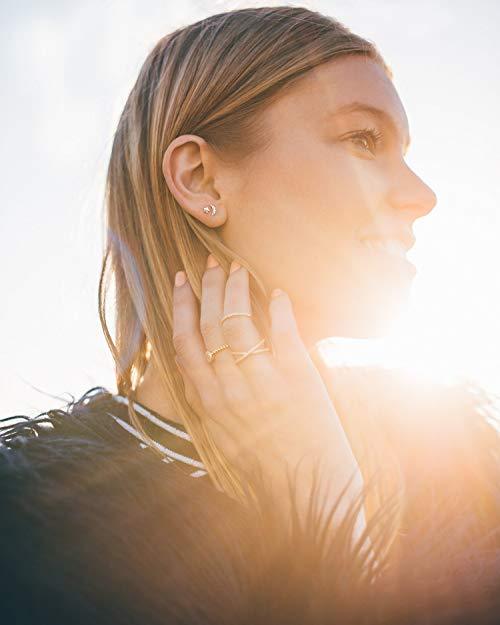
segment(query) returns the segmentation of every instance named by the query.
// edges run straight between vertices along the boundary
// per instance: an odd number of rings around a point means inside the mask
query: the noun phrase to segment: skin
[[[404,263],[388,255],[376,253],[360,242],[366,236],[390,236],[396,233],[411,233],[414,222],[429,213],[436,204],[436,195],[404,161],[409,139],[408,121],[404,108],[392,82],[378,64],[369,59],[353,56],[332,61],[314,69],[265,110],[262,117],[269,133],[269,145],[242,165],[222,163],[208,144],[197,135],[183,135],[172,141],[163,157],[163,171],[166,184],[184,209],[209,227],[217,227],[224,242],[252,265],[259,273],[268,288],[282,288],[291,299],[300,335],[310,353],[319,339],[329,336],[374,337],[383,335],[408,298],[414,274]],[[161,387],[153,361],[138,390],[137,399],[170,419],[177,420]],[[393,119],[394,128],[368,112],[334,113],[337,109],[358,101],[382,110]],[[358,135],[366,128],[374,128],[383,135],[377,145],[370,134]],[[215,216],[203,214],[202,207],[212,203],[218,208]],[[249,349],[252,344],[232,345],[235,350]],[[207,343],[207,349],[215,349],[221,341]]]
[[[361,472],[323,380],[299,334],[291,302],[284,292],[273,293],[269,306],[273,355],[268,351],[252,355],[237,363],[229,350],[221,350],[211,365],[205,358],[205,345],[227,342],[232,346],[255,345],[260,337],[252,319],[248,317],[232,317],[225,320],[221,328],[220,320],[232,311],[250,310],[249,271],[232,261],[229,276],[210,254],[202,280],[201,311],[184,271],[177,272],[173,296],[173,338],[177,363],[182,373],[187,401],[202,420],[216,447],[221,450],[234,469],[244,475],[255,463],[265,470],[266,480],[274,489],[273,500],[284,507],[286,518],[292,519],[288,489],[288,469],[293,469],[296,492],[296,511],[305,520],[309,506],[314,473],[318,479],[320,491],[317,495],[323,504],[322,511],[326,519],[332,511],[334,522],[341,521],[348,505],[362,492],[363,480]],[[365,527],[364,512],[357,516],[354,539],[359,538]],[[342,502],[336,510],[336,500],[352,478]]]

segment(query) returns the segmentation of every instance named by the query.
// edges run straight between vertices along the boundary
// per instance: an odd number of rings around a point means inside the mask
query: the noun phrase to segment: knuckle
[[[189,302],[191,294],[190,290],[182,288],[173,288],[173,304],[174,308],[182,314],[182,312],[185,308],[189,306]]]
[[[245,318],[239,317],[231,317],[224,322],[223,327],[223,332],[226,339],[228,343],[236,342],[236,341],[243,333],[244,324]]]
[[[277,337],[282,340],[290,341],[290,342],[295,340],[295,334],[293,330],[290,326],[284,325],[279,325],[273,328],[273,334]]]
[[[245,285],[246,277],[245,272],[246,268],[240,266],[240,270],[229,274],[228,280],[231,280],[231,289],[233,293],[238,294],[243,291]]]
[[[218,392],[212,389],[208,389],[200,394],[200,399],[203,409],[207,414],[216,416],[222,412],[222,403]]]
[[[218,273],[211,270],[214,268],[207,268],[202,275],[202,286],[205,287],[217,284],[221,278],[216,274]]]
[[[173,335],[173,343],[175,350],[180,358],[185,357],[188,351],[188,347],[189,341],[187,334],[179,332]]]
[[[248,270],[245,267],[241,266],[236,272],[230,273],[227,279],[227,283],[230,303],[234,303],[236,301],[243,301],[247,297],[249,278]]]
[[[239,270],[229,274],[228,279],[233,282],[235,288],[242,287],[244,286],[249,274],[248,269],[244,265],[240,265]]]
[[[203,337],[207,345],[211,345],[214,339],[221,338],[218,335],[218,331],[215,323],[210,319],[202,319],[200,322],[200,330]]]

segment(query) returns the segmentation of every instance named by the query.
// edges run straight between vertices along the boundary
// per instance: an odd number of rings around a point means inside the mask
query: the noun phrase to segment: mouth
[[[366,238],[361,240],[363,247],[369,250],[374,257],[377,257],[397,263],[405,269],[410,274],[415,275],[417,270],[414,264],[409,261],[406,255],[408,251],[415,243],[415,239],[412,237],[404,240],[400,240],[395,238]]]

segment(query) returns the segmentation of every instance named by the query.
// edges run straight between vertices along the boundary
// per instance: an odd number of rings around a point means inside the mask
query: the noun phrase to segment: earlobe
[[[215,206],[211,204],[207,206],[206,206],[203,208],[203,212],[206,214],[211,214],[209,215],[213,216],[216,214],[217,210]]]
[[[207,169],[210,165],[210,159],[204,146],[199,143],[204,143],[204,139],[191,135],[184,135],[174,139],[168,147],[163,156],[162,165],[162,172],[167,185],[170,192],[180,206],[191,215],[209,227],[218,227],[225,221],[222,210],[210,201],[214,191],[211,181],[210,173]]]
[[[222,210],[218,212],[218,208],[213,204],[208,204],[203,207],[200,212],[200,220],[205,224],[210,227],[218,227],[225,222],[224,211]]]

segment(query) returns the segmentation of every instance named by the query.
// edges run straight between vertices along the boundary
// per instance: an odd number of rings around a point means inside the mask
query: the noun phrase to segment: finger
[[[212,351],[226,342],[220,322],[224,313],[224,301],[226,281],[226,273],[211,253],[207,259],[207,265],[202,280],[202,288],[200,318],[200,328],[206,349]],[[235,362],[235,358],[231,353],[231,349],[226,349],[217,353],[213,361],[209,364],[216,373],[220,386],[229,406],[236,414],[240,414],[244,407],[255,403],[252,389],[239,367]]]
[[[188,372],[184,368],[178,356],[175,356],[174,359],[183,381],[184,385],[184,391],[186,400],[189,405],[200,418],[207,417],[204,413],[204,407],[195,386],[190,377]],[[232,435],[230,430],[221,418],[210,416],[210,419],[221,429],[217,432],[217,436],[220,445],[220,436],[226,436],[227,441],[223,444],[226,448],[229,444],[234,446],[234,437]]]
[[[199,315],[197,301],[184,272],[180,272],[176,275],[176,284],[173,290],[173,344],[180,362],[189,375],[196,389],[204,409],[202,417],[208,415],[215,417],[227,417],[227,408],[215,372],[206,360],[204,343],[199,328]],[[177,277],[184,275],[184,282]]]
[[[340,400],[342,395],[340,390],[342,385],[342,376],[343,368],[335,367],[328,364],[318,346],[314,345],[308,350],[315,367],[320,374],[331,400],[338,412],[340,412]]]
[[[270,350],[259,353],[252,353],[237,363],[247,378],[257,398],[270,397],[280,383]],[[236,312],[252,313],[249,286],[249,274],[246,268],[233,263],[226,285],[224,301],[224,316]],[[251,317],[245,316],[234,316],[224,320],[222,328],[226,342],[231,345],[232,351],[246,352],[257,345],[263,338],[260,334]],[[272,347],[264,342],[257,349],[270,348]],[[235,356],[237,361],[240,356]]]
[[[182,365],[177,355],[174,358],[178,369],[181,375],[184,385],[184,392],[187,402],[194,410],[198,415],[202,416],[203,411],[203,407],[198,393],[195,386],[191,380],[187,372]]]

